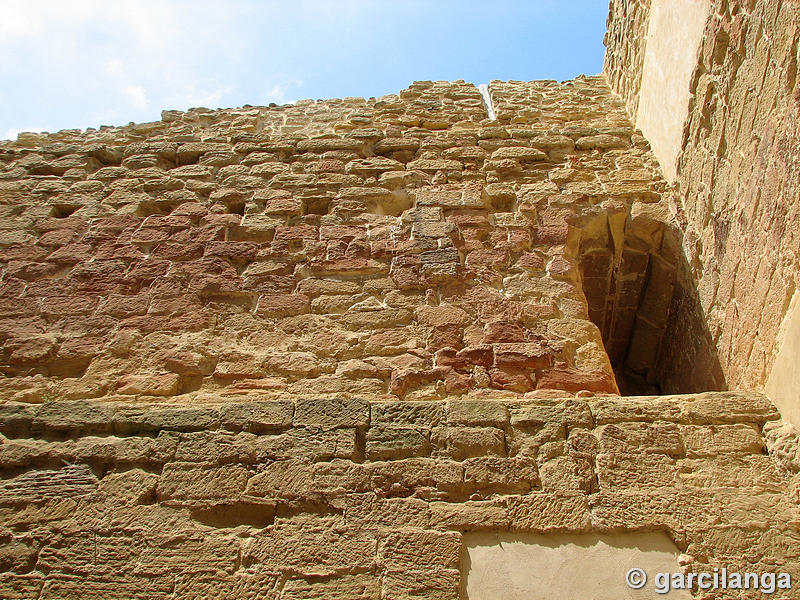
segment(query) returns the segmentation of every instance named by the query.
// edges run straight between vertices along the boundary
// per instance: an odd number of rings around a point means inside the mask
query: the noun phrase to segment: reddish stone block
[[[27,281],[33,281],[47,277],[53,277],[60,271],[61,267],[54,263],[45,263],[22,261],[14,261],[8,264],[6,271],[8,276]]]
[[[49,337],[40,336],[25,340],[11,340],[5,345],[4,350],[9,352],[9,363],[14,366],[40,365],[50,359],[55,352],[56,348],[55,342]]]
[[[188,286],[188,291],[196,293],[202,296],[217,295],[226,295],[242,293],[244,291],[242,279],[238,276],[233,278],[219,275],[201,275],[191,279]]]
[[[132,374],[123,376],[118,379],[116,384],[117,392],[124,395],[137,395],[168,396],[176,394],[178,390],[179,382],[179,375],[172,373],[167,374],[153,375],[136,375]]]
[[[216,315],[209,311],[198,311],[190,313],[181,313],[169,317],[166,328],[171,331],[177,332],[180,331],[199,331],[212,328],[216,326],[217,319]]]
[[[25,289],[25,296],[30,303],[31,299],[36,299],[51,296],[67,296],[76,294],[79,290],[79,282],[69,278],[62,278],[58,279],[46,279],[30,282]]]
[[[429,350],[434,351],[443,348],[452,348],[457,349],[462,348],[463,326],[456,324],[448,324],[435,327],[432,330],[427,346]]]
[[[61,343],[58,353],[58,358],[65,360],[82,360],[92,358],[101,353],[106,343],[105,337],[80,337],[68,339]]]
[[[126,275],[126,279],[142,284],[148,284],[153,282],[156,278],[165,276],[170,266],[170,262],[165,260],[151,259],[144,261],[140,261],[134,264]]]
[[[468,347],[457,351],[452,348],[445,348],[436,352],[436,365],[439,366],[451,367],[459,370],[465,370],[477,365],[488,367],[494,363],[494,351],[492,346],[486,345]]]
[[[47,258],[48,261],[65,264],[72,264],[87,261],[92,257],[92,248],[88,244],[82,243],[73,243],[61,247],[51,253]]]
[[[143,333],[149,333],[157,331],[168,330],[169,318],[167,315],[149,315],[134,316],[124,319],[120,322],[120,328],[127,328],[139,330]]]
[[[49,231],[40,236],[37,243],[42,246],[63,246],[76,240],[80,235],[77,231],[70,229],[59,229],[55,230]]]
[[[130,214],[116,214],[109,216],[99,218],[92,223],[94,229],[103,232],[111,233],[116,232],[118,233],[127,228],[138,228],[142,222],[141,218]]]
[[[498,367],[506,367],[536,369],[541,369],[551,366],[553,359],[551,351],[539,343],[531,342],[533,343],[502,343],[494,345],[495,363]]]
[[[146,218],[142,226],[144,228],[164,228],[172,231],[180,229],[185,229],[192,226],[192,220],[189,216],[183,215],[177,215],[173,213],[173,214],[167,216],[153,215]]]
[[[416,369],[412,368],[396,370],[392,372],[390,384],[390,392],[395,395],[401,397],[405,395],[409,389],[413,389],[435,381],[443,380],[454,372],[452,368],[446,367],[437,367],[430,369]]]
[[[256,313],[265,316],[273,318],[277,318],[289,316],[293,316],[310,312],[310,300],[308,296],[301,294],[265,294],[259,297]]]
[[[187,261],[173,264],[172,272],[177,276],[220,275],[235,277],[237,274],[237,269],[228,261],[220,257],[205,257],[195,261]]]
[[[169,231],[166,229],[147,228],[145,229],[140,229],[134,232],[131,236],[131,243],[143,245],[153,245],[166,240],[169,238]]]
[[[50,253],[51,250],[31,245],[25,245],[23,246],[13,246],[0,248],[0,262],[8,262],[14,260],[37,262],[44,260]]]
[[[246,261],[253,260],[259,252],[259,244],[252,242],[210,241],[205,246],[205,256],[210,257],[215,256],[222,257],[235,261]]]
[[[370,246],[366,239],[357,239],[359,238],[353,240],[348,244],[344,255],[349,258],[360,257],[366,258],[370,257]]]
[[[196,222],[201,218],[208,214],[208,210],[205,205],[198,202],[185,202],[172,211],[171,215],[176,216],[187,216],[192,222]]]
[[[564,368],[548,370],[537,376],[536,389],[553,389],[567,391],[573,393],[584,390],[600,393],[618,394],[619,392],[613,374],[602,371],[580,371],[576,369]]]
[[[210,359],[196,352],[186,351],[175,351],[158,356],[157,360],[163,360],[165,367],[170,371],[182,375],[206,375],[210,374],[212,368]]]
[[[519,267],[532,271],[544,271],[546,262],[543,256],[529,252],[521,254],[514,266]]]
[[[198,242],[178,242],[170,240],[156,245],[152,250],[151,255],[157,258],[161,258],[172,261],[185,261],[196,260],[203,256],[204,250],[203,244]]]
[[[514,252],[529,250],[532,243],[532,238],[531,234],[527,229],[515,228],[508,229],[508,237],[507,248]]]
[[[294,225],[292,226],[280,226],[275,229],[275,241],[304,240],[319,240],[319,232],[318,228],[310,225]]]
[[[569,226],[565,224],[556,226],[541,226],[532,228],[532,236],[531,243],[535,246],[550,246],[563,245],[567,243],[569,230]]]
[[[483,344],[488,344],[514,342],[523,342],[526,340],[527,330],[521,323],[507,321],[493,321],[486,324],[484,329],[485,331],[483,339]]]
[[[146,256],[142,249],[137,246],[126,244],[119,244],[112,242],[106,242],[96,247],[94,254],[94,258],[100,260],[109,260],[118,259],[130,262],[144,260]]]
[[[533,382],[528,372],[524,371],[502,368],[493,368],[489,370],[490,384],[493,388],[521,393],[533,390],[534,386]]]
[[[475,269],[498,269],[507,267],[509,255],[506,250],[496,250],[475,250],[468,253],[465,262],[466,265]]]
[[[457,209],[445,212],[445,220],[455,224],[460,228],[489,228],[488,211],[481,210]]]
[[[112,294],[104,299],[97,311],[121,318],[124,318],[135,315],[141,315],[147,312],[150,300],[149,295],[145,294],[141,294],[132,296],[125,296],[116,294]]]
[[[445,374],[444,379],[446,392],[450,394],[459,394],[467,392],[471,386],[471,383],[469,374],[465,374],[459,373],[452,369],[448,369]]]
[[[243,277],[242,291],[270,294],[287,294],[292,292],[297,284],[297,278],[293,275],[271,275],[260,277]]]
[[[152,298],[149,309],[148,314],[153,315],[169,315],[200,311],[203,307],[196,295],[187,294],[179,296],[168,298],[157,296]]]
[[[53,296],[42,299],[41,312],[46,315],[53,317],[58,317],[68,315],[83,315],[92,313],[96,308],[100,299],[95,296],[67,296],[65,297]]]

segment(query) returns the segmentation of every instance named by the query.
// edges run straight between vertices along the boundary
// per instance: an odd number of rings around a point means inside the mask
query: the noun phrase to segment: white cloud
[[[108,61],[104,65],[104,69],[107,74],[114,76],[120,76],[123,71],[123,61],[119,59],[113,59]]]
[[[201,107],[214,108],[221,107],[225,97],[230,95],[234,89],[233,86],[225,85],[212,89],[199,88],[192,84],[186,84],[183,89],[168,96],[166,101],[170,104],[163,108],[178,108]]]
[[[303,80],[295,79],[282,83],[278,83],[274,85],[269,89],[264,92],[264,99],[258,99],[258,102],[282,104],[291,104],[297,102],[297,97],[291,98],[289,96],[290,88],[299,88],[303,86]]]
[[[139,86],[134,86],[127,86],[122,89],[122,93],[135,108],[142,110],[146,109],[149,105],[144,89]]]

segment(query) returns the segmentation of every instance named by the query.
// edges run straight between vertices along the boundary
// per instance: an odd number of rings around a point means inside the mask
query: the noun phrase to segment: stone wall
[[[686,218],[686,251],[695,269],[699,292],[729,385],[740,388],[762,389],[781,346],[780,328],[795,290],[798,271],[798,225],[800,221],[797,120],[800,91],[796,82],[800,15],[796,2],[727,2],[717,5],[704,42],[692,89],[694,96],[686,129],[685,147],[679,162],[679,195]],[[797,403],[797,389],[784,391]]]
[[[665,531],[685,555],[683,563],[696,572],[720,568],[789,573],[797,581],[800,538],[796,530],[798,478],[789,474],[800,465],[796,435],[775,421],[778,413],[766,399],[754,394],[710,393],[699,396],[532,400],[381,402],[304,399],[186,406],[94,402],[6,403],[0,406],[0,462],[4,468],[0,488],[0,596],[11,599],[120,598],[348,599],[458,598],[466,574],[459,568],[465,531],[556,534]]]
[[[632,121],[636,123],[647,43],[651,4],[652,0],[609,0],[609,13],[607,21],[607,29],[604,40],[607,50],[605,56],[604,71],[613,90],[623,98]]]
[[[687,271],[683,278],[697,289],[695,298],[690,293],[685,304],[701,314],[716,352],[724,379],[730,388],[764,389],[766,384],[774,401],[796,420],[800,403],[795,372],[798,319],[789,309],[796,291],[798,268],[798,151],[797,124],[800,93],[797,82],[799,8],[793,1],[721,0],[713,3],[694,72],[684,84],[690,95],[677,170],[676,193]],[[633,62],[626,65],[620,58],[627,55],[629,43],[609,35],[606,69],[613,88],[632,104],[630,80],[640,80],[641,69]],[[610,31],[641,25],[619,20],[622,13],[612,5]],[[696,334],[672,340],[681,347],[693,348]],[[690,351],[684,363],[696,362]],[[640,39],[642,29],[630,39]]]
[[[624,237],[641,213],[656,214],[665,185],[653,156],[601,76],[565,82],[493,82],[490,91],[499,119],[490,122],[476,87],[462,82],[419,82],[395,96],[216,111],[164,112],[162,122],[47,135],[27,134],[0,146],[0,264],[3,270],[0,297],[0,387],[6,397],[33,403],[49,399],[195,398],[350,393],[365,398],[433,399],[463,395],[514,395],[540,390],[616,392],[618,387],[602,342],[617,345],[613,361],[623,363],[635,316],[631,305],[615,327],[617,280],[645,280],[650,254],[661,253],[658,225],[639,227],[637,257],[622,268]],[[582,255],[600,245],[615,246],[587,261]],[[658,344],[660,337],[647,331],[646,345]],[[613,242],[605,228],[612,220]]]
[[[665,177],[670,181],[674,181],[677,174],[677,158],[682,149],[684,125],[688,112],[690,92],[687,82],[691,80],[697,64],[699,50],[712,4],[711,0],[652,0],[645,56],[641,78],[638,108],[635,123],[649,141],[663,169]]]

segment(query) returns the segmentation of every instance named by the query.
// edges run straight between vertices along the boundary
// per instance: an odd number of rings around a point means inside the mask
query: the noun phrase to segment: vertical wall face
[[[605,43],[608,49],[605,58],[604,71],[608,77],[611,87],[624,99],[632,120],[636,121],[638,109],[650,14],[651,0],[610,0]]]
[[[690,93],[687,83],[691,78],[697,61],[697,52],[702,38],[711,4],[709,0],[652,0],[646,48],[644,58],[636,123],[650,143],[662,166],[666,179],[674,181],[676,175],[677,159],[683,139],[683,127],[687,114]]]
[[[800,334],[789,308],[797,286],[800,177],[797,122],[799,93],[797,79],[799,10],[795,2],[745,0],[719,0],[711,7],[692,76],[682,67],[686,79],[682,90],[676,70],[670,88],[689,97],[675,176],[678,207],[682,215],[683,248],[689,269],[685,277],[696,286],[697,296],[684,304],[698,306],[720,361],[725,380],[730,388],[768,389],[772,397],[790,412],[800,404],[792,377],[795,363],[790,356]],[[677,121],[667,93],[659,104],[657,95],[646,95],[647,73],[642,78],[640,98],[630,98],[631,86],[625,83],[640,77],[638,64],[619,59],[629,54],[629,43],[609,35],[606,68],[612,87],[638,109],[637,124],[641,126],[669,117],[668,127],[674,136]],[[645,72],[655,68],[671,50],[658,40],[663,29],[681,32],[681,37],[698,25],[701,9],[670,16],[655,2],[648,19],[649,44],[645,51]],[[650,139],[669,177],[671,154],[658,150],[658,134]],[[623,16],[613,3],[611,10],[610,32],[623,27],[615,22]],[[692,339],[685,339],[679,346],[691,347]],[[621,4],[642,8],[639,3],[629,2]],[[641,33],[633,33],[631,39],[641,39]]]
[[[303,102],[295,106],[165,114],[161,122],[95,131],[23,136],[22,141],[0,144],[0,364],[0,390],[8,397],[33,403],[53,398],[237,398],[346,393],[368,398],[437,399],[459,395],[518,395],[530,392],[618,392],[603,341],[625,347],[631,335],[652,351],[659,333],[632,330],[634,314],[603,338],[590,319],[610,312],[604,298],[617,297],[607,267],[581,264],[580,251],[609,245],[609,227],[592,230],[594,221],[615,222],[620,261],[627,218],[659,206],[666,186],[657,163],[602,76],[563,82],[492,82],[491,93],[498,120],[489,121],[477,88],[463,82],[419,82],[394,97]],[[644,282],[650,251],[659,252],[660,236],[645,226],[622,276]]]

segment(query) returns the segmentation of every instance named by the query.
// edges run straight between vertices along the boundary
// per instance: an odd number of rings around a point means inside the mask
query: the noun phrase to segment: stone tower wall
[[[797,68],[800,15],[795,2],[725,1],[713,2],[698,53],[697,67],[685,84],[691,94],[686,111],[675,190],[686,260],[702,311],[729,388],[764,389],[796,423],[800,412],[795,370],[798,329],[796,286],[799,269],[797,232],[800,226],[797,136],[798,102]],[[630,87],[623,82],[641,77],[641,69],[634,63],[625,63],[629,45],[609,35],[606,69],[613,88],[632,104]],[[617,22],[623,14],[612,6],[611,31],[636,24]],[[642,31],[632,34],[632,39],[641,39]]]
[[[366,398],[438,399],[464,394],[520,394],[538,390],[617,392],[617,385],[602,342],[615,347],[612,360],[623,363],[629,344],[657,348],[663,327],[660,305],[638,307],[638,296],[647,294],[649,256],[664,254],[668,273],[675,259],[662,246],[660,203],[665,186],[654,158],[601,76],[568,82],[492,83],[491,94],[499,120],[489,121],[478,90],[470,84],[421,82],[393,97],[300,102],[296,106],[166,112],[161,122],[93,131],[23,136],[0,147],[0,255],[3,267],[0,314],[0,386],[11,399],[34,402],[55,398],[239,397],[350,393]],[[635,351],[635,368],[644,374],[653,364],[652,356]]]
[[[659,531],[675,549],[674,570],[790,573],[798,598],[800,453],[797,434],[765,396],[752,391],[651,395],[763,386],[769,362],[747,345],[726,352],[726,343],[748,333],[780,358],[778,324],[786,313],[792,280],[791,125],[796,104],[769,104],[795,90],[791,60],[777,68],[782,47],[796,53],[795,6],[718,1],[693,81],[675,197],[647,141],[630,121],[638,115],[651,3],[611,1],[605,75],[564,82],[491,82],[488,93],[497,119],[491,121],[479,90],[465,82],[418,82],[396,95],[222,110],[166,111],[158,123],[24,136],[0,146],[0,595],[20,599],[467,599],[474,571],[467,546],[474,535],[617,535]],[[763,72],[761,95],[730,93],[752,77]],[[728,306],[747,312],[748,322],[721,318]],[[783,265],[757,294],[772,259]],[[747,597],[717,590],[703,598]],[[602,555],[612,575],[620,564]]]

